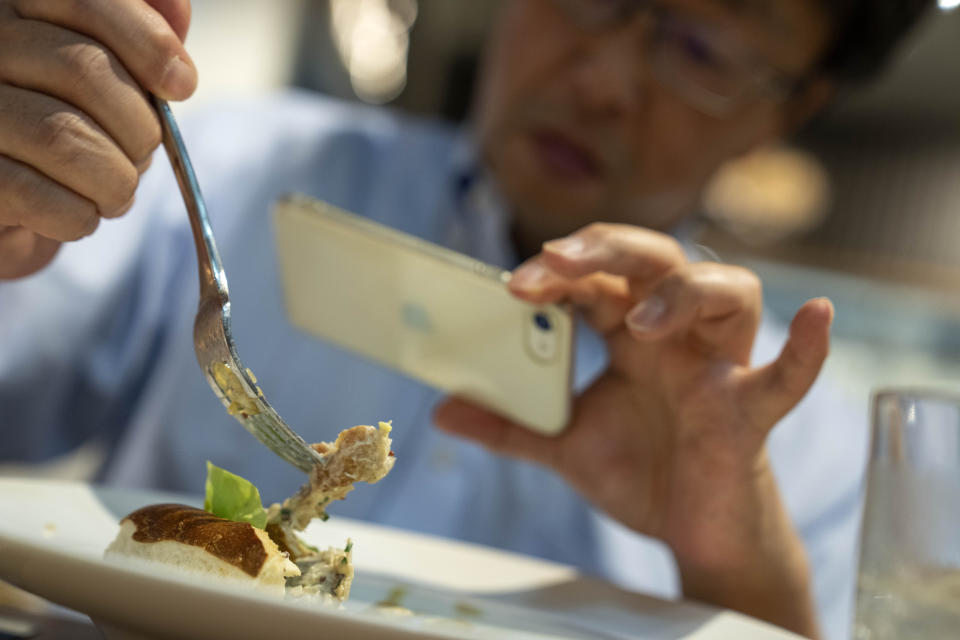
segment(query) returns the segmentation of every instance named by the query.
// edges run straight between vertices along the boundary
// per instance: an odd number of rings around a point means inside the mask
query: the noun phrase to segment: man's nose
[[[648,91],[647,65],[644,59],[644,49],[641,45],[642,37],[633,29],[623,28],[613,32],[600,33],[584,41],[573,59],[572,81],[575,101],[583,117],[606,119],[613,119],[629,115],[637,109]]]

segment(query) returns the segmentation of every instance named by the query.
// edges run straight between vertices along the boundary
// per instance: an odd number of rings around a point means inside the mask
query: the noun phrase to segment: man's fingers
[[[80,2],[73,0],[13,0],[13,5],[20,17],[48,22],[85,35],[107,46],[122,62],[139,84],[149,91],[165,99],[182,100],[190,96],[196,88],[197,76],[195,67],[171,22],[175,24],[181,32],[185,32],[184,22],[189,21],[189,3],[169,0],[155,3],[168,17],[142,0],[87,0]]]
[[[687,260],[679,244],[671,237],[661,233],[624,224],[594,223],[565,238],[546,243],[543,248],[544,263],[560,275],[570,278],[582,277],[595,272],[603,272],[626,277],[633,281],[644,281],[655,282],[673,270],[686,264]]]
[[[517,270],[508,285],[515,295],[529,302],[540,304],[564,301],[573,303],[582,310],[587,321],[599,332],[606,333],[627,326],[636,338],[647,341],[660,339],[680,331],[690,331],[706,351],[727,355],[746,365],[761,312],[762,299],[760,282],[753,273],[743,268],[712,263],[687,264],[673,270],[656,282],[636,279],[604,272],[594,272],[572,279],[556,273],[547,263],[546,255],[541,255],[530,260]]]
[[[132,200],[139,181],[137,169],[115,143],[89,116],[69,105],[49,96],[9,86],[0,85],[0,153],[29,166],[96,204],[100,215],[111,217],[119,215]]]
[[[61,241],[75,240],[93,232],[102,217],[117,217],[130,208],[140,175],[160,141],[160,126],[143,90],[171,99],[186,99],[196,87],[196,72],[181,43],[189,21],[189,0],[153,0],[155,7],[142,0],[9,0],[0,5],[0,145],[0,277],[9,278],[31,273],[50,261]]]
[[[789,337],[778,358],[768,365],[747,374],[741,387],[742,406],[752,422],[759,425],[774,425],[800,401],[816,379],[829,352],[829,333],[835,310],[827,298],[817,298],[804,304],[794,318],[791,324]]]
[[[665,276],[686,265],[686,258],[677,242],[664,234],[621,224],[595,223],[563,239],[546,243],[541,254],[528,261],[514,272],[507,286],[514,295],[530,302],[540,304],[567,301],[580,307],[589,323],[601,333],[622,329],[624,315],[636,301],[630,297],[640,295],[655,287]]]
[[[59,242],[42,237],[23,227],[0,227],[0,280],[20,278],[32,274],[47,265],[53,258],[61,245]]]
[[[569,279],[556,274],[543,264],[543,256],[537,256],[520,267],[508,283],[508,288],[518,297],[534,304],[546,304],[564,302],[577,306],[586,322],[602,335],[622,328],[624,315],[636,303],[631,296],[630,286],[626,278],[603,273],[595,273],[576,279]]]
[[[161,132],[158,118],[140,88],[114,54],[102,44],[76,32],[43,22],[31,20],[0,21],[0,40],[5,44],[0,50],[0,82],[58,98],[87,114],[115,140],[134,165],[144,163],[160,143]]]
[[[723,355],[740,364],[747,364],[762,310],[761,282],[753,273],[740,267],[710,263],[695,263],[673,272],[656,287],[654,291],[626,314],[625,322],[635,337],[643,341],[657,340],[682,332],[697,341],[697,346],[710,355]]]
[[[0,154],[0,224],[9,227],[24,227],[44,237],[59,241],[72,241],[89,235],[97,228],[100,218],[95,204],[30,167]]]
[[[542,436],[465,400],[452,398],[444,401],[435,408],[433,417],[436,425],[443,431],[471,440],[496,453],[519,458],[547,466],[553,466],[556,460],[559,443],[558,439]]]

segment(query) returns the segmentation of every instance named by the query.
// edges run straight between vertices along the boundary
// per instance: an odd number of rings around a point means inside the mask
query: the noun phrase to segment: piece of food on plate
[[[300,570],[265,532],[246,522],[238,522],[218,517],[200,509],[180,504],[154,504],[136,510],[121,520],[120,532],[104,553],[107,558],[126,557],[172,565],[196,572],[233,580],[247,581],[259,588],[280,593],[284,592],[286,580],[300,575]]]
[[[342,431],[334,443],[321,442],[311,446],[323,456],[323,462],[316,465],[308,482],[297,493],[280,504],[274,504],[268,509],[266,530],[282,551],[286,551],[302,572],[302,576],[290,580],[287,585],[301,589],[305,593],[324,592],[343,600],[348,596],[353,577],[352,544],[349,540],[343,549],[332,548],[321,551],[306,545],[295,532],[303,529],[315,518],[325,521],[329,517],[325,510],[333,500],[343,500],[357,482],[375,483],[384,477],[393,466],[395,459],[391,450],[390,423],[380,422],[378,428],[362,425]]]
[[[122,520],[120,532],[104,553],[107,558],[135,558],[196,571],[214,576],[248,581],[257,587],[295,595],[319,594],[341,600],[348,597],[353,578],[352,543],[349,539],[343,548],[330,547],[322,551],[303,542],[297,534],[314,518],[327,519],[326,507],[333,501],[344,499],[356,482],[376,483],[389,472],[395,462],[390,439],[391,425],[382,421],[378,427],[363,425],[344,430],[333,443],[320,442],[311,446],[322,455],[307,483],[292,497],[265,510],[256,487],[243,478],[219,468],[209,462],[204,510],[173,504],[150,505],[134,511]]]

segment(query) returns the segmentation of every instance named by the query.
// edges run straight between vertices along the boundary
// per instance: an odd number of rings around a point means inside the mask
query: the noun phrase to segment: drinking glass
[[[873,399],[872,436],[865,507],[863,516],[854,636],[857,640],[960,638],[960,396],[930,390],[894,389],[875,392]]]

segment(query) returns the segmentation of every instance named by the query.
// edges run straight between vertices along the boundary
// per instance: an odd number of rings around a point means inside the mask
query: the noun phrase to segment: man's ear
[[[836,85],[834,81],[822,76],[817,76],[806,81],[801,88],[784,106],[784,114],[782,135],[788,136],[796,131],[823,109],[835,94],[836,90]]]

